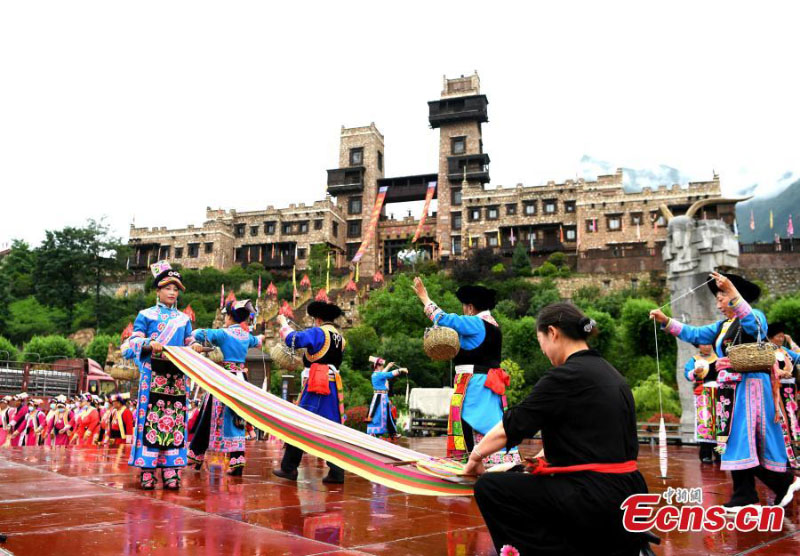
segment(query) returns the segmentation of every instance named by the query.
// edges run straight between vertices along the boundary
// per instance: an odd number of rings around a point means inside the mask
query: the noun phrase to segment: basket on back
[[[453,328],[438,326],[438,319],[431,328],[426,328],[423,340],[423,348],[425,352],[432,360],[439,361],[448,361],[453,359],[459,351],[460,345],[458,334]]]

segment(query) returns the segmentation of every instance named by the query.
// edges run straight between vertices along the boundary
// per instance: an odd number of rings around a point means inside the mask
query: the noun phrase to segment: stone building
[[[440,98],[429,102],[429,126],[439,132],[439,166],[430,173],[386,178],[384,138],[373,122],[369,126],[341,129],[338,167],[327,171],[327,197],[309,206],[303,204],[242,212],[207,209],[206,222],[200,227],[177,229],[131,227],[132,269],[142,268],[154,260],[166,258],[192,269],[213,266],[222,269],[258,261],[268,268],[305,268],[312,244],[323,244],[334,253],[336,267],[348,266],[364,240],[370,242],[360,262],[363,276],[397,267],[397,253],[407,247],[418,226],[421,214],[394,220],[387,209],[392,203],[424,200],[430,183],[435,181],[437,209],[428,214],[417,244],[435,259],[463,258],[470,249],[490,247],[507,256],[520,241],[536,259],[557,251],[568,253],[579,271],[632,272],[663,269],[660,252],[666,238],[666,221],[659,208],[662,204],[675,215],[683,214],[694,201],[720,196],[719,175],[714,175],[711,181],[658,187],[634,193],[624,191],[622,169],[591,181],[581,179],[535,186],[488,187],[490,156],[483,150],[482,125],[488,122],[488,98],[481,93],[478,73],[444,81]],[[732,226],[736,212],[733,203],[706,206],[698,218],[720,218]],[[385,190],[385,198],[374,230],[370,230],[370,218],[380,190]]]

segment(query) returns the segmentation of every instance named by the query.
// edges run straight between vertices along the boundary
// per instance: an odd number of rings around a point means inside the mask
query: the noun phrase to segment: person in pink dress
[[[44,401],[40,399],[31,399],[28,404],[29,408],[27,417],[28,423],[26,427],[26,437],[24,442],[25,446],[38,446],[46,426],[46,414],[44,410]]]
[[[27,416],[29,409],[27,401],[28,399],[28,394],[23,392],[14,397],[15,411],[9,425],[10,439],[11,437],[10,445],[16,447],[20,447],[24,445],[26,427],[28,423]]]
[[[71,443],[83,446],[89,446],[94,442],[99,428],[99,413],[92,403],[92,396],[89,394],[85,394],[81,397],[80,406],[77,412],[75,428],[75,433],[71,440]]]
[[[11,396],[5,396],[0,399],[0,447],[2,447],[6,442],[8,436],[9,416]]]
[[[74,411],[66,407],[66,398],[60,396],[56,401],[56,410],[51,433],[53,440],[54,446],[65,446],[69,444],[70,437],[73,431],[74,424]]]

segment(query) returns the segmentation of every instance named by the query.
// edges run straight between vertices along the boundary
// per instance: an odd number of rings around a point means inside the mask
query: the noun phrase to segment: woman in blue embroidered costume
[[[800,361],[800,348],[785,331],[785,323],[777,322],[769,325],[767,336],[770,342],[777,346],[776,355],[780,394],[780,409],[784,416],[788,431],[788,435],[796,446],[800,442],[800,423],[798,419],[797,389],[796,378],[796,366]]]
[[[245,463],[245,443],[246,437],[244,420],[211,395],[206,394],[200,415],[194,430],[188,453],[189,462],[200,470],[206,450],[229,454],[228,475],[241,477]],[[202,344],[207,342],[220,348],[223,356],[223,366],[241,380],[245,380],[244,374],[248,371],[245,366],[246,356],[250,347],[262,347],[263,336],[253,336],[247,329],[247,322],[256,311],[249,300],[229,301],[223,309],[224,320],[224,329],[198,329],[192,335],[197,342],[195,351],[204,351]]]
[[[708,344],[698,345],[699,353],[689,358],[684,367],[684,375],[687,380],[695,384],[694,392],[695,404],[695,426],[696,440],[700,446],[699,455],[701,462],[705,464],[712,464],[716,442],[716,422],[717,378],[716,363],[717,357],[712,345]]]
[[[180,485],[180,469],[186,465],[187,454],[185,442],[186,378],[175,366],[160,358],[164,346],[184,346],[193,344],[191,320],[185,314],[177,309],[178,292],[185,291],[181,275],[164,260],[151,265],[157,296],[157,305],[140,311],[134,322],[134,332],[123,346],[123,356],[134,358],[140,373],[134,435],[128,465],[141,468],[141,487],[151,491],[157,483],[156,469],[161,467],[164,489],[178,489]]]
[[[392,362],[388,363],[380,357],[375,357],[371,379],[374,391],[373,397],[369,407],[367,433],[374,436],[388,435],[392,439],[398,434],[392,411],[393,406],[389,397],[389,380],[397,377],[402,373],[408,373],[407,369],[388,370],[395,364]]]
[[[758,286],[737,275],[713,272],[709,286],[717,301],[717,306],[726,318],[705,326],[691,326],[670,318],[659,310],[650,311],[651,317],[661,324],[664,330],[685,342],[713,345],[719,358],[716,364],[719,385],[717,415],[719,423],[718,450],[722,452],[721,469],[731,471],[734,490],[731,499],[724,505],[733,513],[745,506],[760,503],[755,486],[755,478],[759,479],[775,493],[775,505],[785,506],[790,502],[795,491],[800,490],[800,479],[794,479],[790,464],[794,462],[794,456],[781,423],[782,417],[776,409],[770,372],[731,372],[725,350],[740,338],[741,343],[753,342],[767,334],[767,320],[763,313],[749,305],[758,299],[761,290]]]
[[[500,367],[502,344],[502,332],[489,311],[496,305],[496,291],[480,286],[463,286],[455,293],[462,305],[464,315],[448,314],[431,301],[421,279],[416,276],[413,288],[423,304],[426,315],[436,324],[454,329],[459,335],[460,349],[454,360],[456,376],[448,423],[447,458],[466,460],[473,448],[497,423],[501,422],[507,405],[505,390],[509,383],[509,375]],[[520,462],[518,450],[514,448],[505,454],[498,453],[487,459],[487,464]]]
[[[302,388],[298,406],[340,424],[344,421],[343,396],[342,382],[339,373],[346,341],[332,322],[342,314],[341,309],[334,304],[314,300],[307,308],[308,315],[314,319],[314,326],[304,331],[296,332],[291,328],[283,315],[279,315],[280,334],[286,345],[306,349],[303,357]],[[287,443],[280,468],[272,470],[276,476],[295,481],[298,475],[297,470],[301,462],[304,451]],[[328,461],[329,472],[323,480],[324,483],[340,484],[344,482],[344,471]]]

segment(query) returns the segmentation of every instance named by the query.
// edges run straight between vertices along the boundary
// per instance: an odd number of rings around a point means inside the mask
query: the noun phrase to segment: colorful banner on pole
[[[353,258],[351,263],[358,263],[361,259],[370,243],[375,232],[388,187],[389,186],[382,186],[377,195],[368,227],[363,237],[363,240],[357,252]]]
[[[416,242],[423,231],[423,227],[428,213],[429,207],[437,186],[437,182],[431,180],[428,184],[423,211],[418,225],[412,240],[412,244]]]

